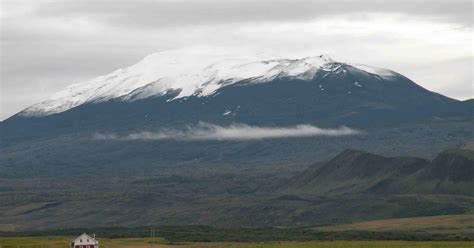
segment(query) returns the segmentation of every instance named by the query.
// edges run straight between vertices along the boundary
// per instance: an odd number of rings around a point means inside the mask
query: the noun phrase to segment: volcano
[[[333,155],[344,148],[356,148],[396,155],[415,149],[415,154],[428,157],[450,146],[473,138],[474,134],[465,127],[472,125],[473,109],[472,101],[459,101],[425,89],[397,72],[364,65],[336,61],[324,55],[301,58],[260,58],[219,54],[185,53],[179,50],[154,53],[133,65],[79,84],[74,84],[44,101],[29,107],[4,121],[0,125],[2,136],[2,154],[0,158],[4,175],[17,174],[16,168],[23,168],[19,174],[69,174],[94,168],[109,173],[113,165],[119,167],[133,163],[132,172],[146,173],[162,167],[203,164],[245,164],[272,163],[278,161],[305,161],[319,157]],[[249,133],[247,141],[217,140],[192,142],[172,139],[162,140],[94,139],[99,134],[112,134],[104,137],[128,137],[145,132],[162,135],[163,130],[188,129],[201,123],[221,131],[236,125],[258,130],[290,129],[303,125],[324,130],[342,128],[357,130],[358,135],[347,137],[299,137],[288,139],[283,134],[277,139],[267,140],[258,135],[254,141]],[[27,169],[33,166],[38,172]],[[439,134],[433,138],[432,132]]]

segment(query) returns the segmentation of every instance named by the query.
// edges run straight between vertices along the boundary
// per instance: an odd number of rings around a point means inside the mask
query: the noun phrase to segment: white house
[[[90,236],[85,233],[84,233],[71,242],[70,247],[71,248],[99,248],[99,243],[95,238],[95,233],[92,238],[91,236]]]

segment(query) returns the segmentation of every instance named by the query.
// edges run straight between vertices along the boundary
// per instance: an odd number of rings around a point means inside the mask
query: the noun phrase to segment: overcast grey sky
[[[387,68],[400,72],[426,88],[459,99],[474,98],[473,73],[473,0],[403,0],[399,1],[363,0],[356,1],[262,0],[114,0],[1,0],[1,68],[0,121],[30,105],[45,99],[53,93],[68,85],[89,79],[135,63],[148,54],[158,51],[177,48],[213,46],[245,49],[285,57],[302,57],[326,54],[338,60]]]

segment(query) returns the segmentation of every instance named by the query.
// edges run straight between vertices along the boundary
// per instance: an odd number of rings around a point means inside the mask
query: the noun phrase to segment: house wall
[[[98,248],[98,245],[75,245],[71,248]]]

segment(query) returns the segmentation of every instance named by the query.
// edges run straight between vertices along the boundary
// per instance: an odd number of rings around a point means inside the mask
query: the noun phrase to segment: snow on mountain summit
[[[179,91],[178,95],[172,100],[193,95],[200,96],[207,96],[212,94],[221,87],[245,80],[254,83],[263,83],[282,76],[310,80],[318,70],[330,71],[337,69],[331,66],[335,61],[326,56],[318,56],[299,59],[263,59],[241,56],[230,56],[226,54],[214,54],[199,52],[193,52],[176,50],[153,53],[137,63],[127,68],[117,70],[107,75],[101,76],[80,84],[75,84],[53,95],[50,99],[34,105],[19,113],[24,116],[43,116],[62,112],[85,103],[91,103],[107,101],[113,99],[119,99],[123,101],[130,101],[155,96],[163,95],[171,91]],[[374,71],[363,69],[370,73],[374,73]]]

